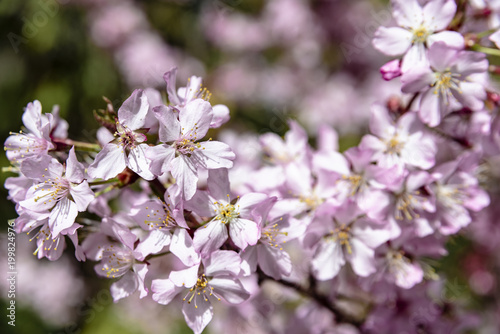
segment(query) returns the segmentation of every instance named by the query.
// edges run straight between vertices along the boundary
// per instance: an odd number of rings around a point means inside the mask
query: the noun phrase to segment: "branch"
[[[315,302],[324,307],[334,314],[337,323],[345,323],[350,324],[358,328],[360,328],[364,321],[364,319],[359,319],[347,314],[341,309],[336,305],[330,301],[328,297],[315,291],[316,280],[308,289],[299,284],[281,279],[277,280],[269,276],[262,272],[262,271],[259,267],[257,270],[258,275],[258,279],[259,285],[265,280],[271,280],[280,284],[287,287],[291,288],[295,290],[306,297],[313,299]]]

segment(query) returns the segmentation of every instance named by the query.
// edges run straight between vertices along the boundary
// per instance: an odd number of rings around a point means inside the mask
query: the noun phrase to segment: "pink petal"
[[[180,105],[180,101],[177,95],[176,90],[176,78],[177,68],[175,67],[169,71],[165,73],[163,77],[165,81],[169,102],[174,105]]]
[[[153,300],[160,304],[165,305],[169,304],[173,299],[180,291],[185,289],[181,287],[177,287],[168,279],[156,279],[152,281],[151,288],[153,292],[152,296]]]
[[[427,46],[429,47],[433,44],[437,42],[442,42],[450,47],[458,49],[463,49],[465,45],[465,41],[463,36],[459,33],[454,31],[444,31],[430,35],[427,39]]]
[[[422,22],[422,18],[423,12],[417,0],[393,0],[391,1],[393,16],[394,18],[398,24],[398,25],[406,27],[418,27]]]
[[[235,160],[235,155],[227,144],[221,142],[215,141],[206,141],[200,143],[201,147],[193,152],[193,157],[198,165],[202,167],[207,169],[226,168],[232,168],[233,164],[232,160]]]
[[[148,147],[145,153],[146,158],[150,160],[150,164],[149,169],[154,175],[159,176],[166,172],[170,171],[170,162],[174,159],[175,155],[175,149],[170,146],[163,144],[151,147]]]
[[[116,302],[123,298],[125,298],[129,296],[136,291],[139,285],[138,278],[137,280],[136,274],[131,271],[129,271],[116,282],[111,285],[110,290],[114,302]]]
[[[417,66],[420,67],[425,67],[429,66],[429,62],[427,53],[425,47],[423,43],[416,42],[410,47],[408,51],[403,57],[401,67],[401,71],[404,73]]]
[[[228,168],[221,168],[219,169],[210,169],[208,173],[208,188],[211,195],[215,199],[227,201],[228,199],[227,195],[230,195],[230,187],[228,175]]]
[[[52,210],[49,219],[49,226],[51,230],[52,234],[54,238],[63,230],[70,227],[74,223],[76,218],[78,214],[78,210],[77,205],[66,197],[64,197],[58,202]]]
[[[128,157],[128,167],[135,172],[140,176],[148,181],[153,180],[155,176],[150,172],[149,167],[150,161],[146,157],[145,152],[150,147],[146,144],[140,144],[130,150]]]
[[[454,65],[455,71],[461,75],[463,80],[470,75],[480,73],[485,73],[488,69],[488,61],[485,54],[480,52],[466,51],[462,51],[458,53],[458,57],[454,61]]]
[[[198,278],[199,263],[183,270],[175,271],[171,271],[169,277],[171,281],[175,286],[189,288],[193,287],[196,283]]]
[[[266,194],[258,193],[247,193],[240,198],[236,205],[238,206],[240,217],[247,219],[251,219],[253,218],[251,214],[252,210],[258,205],[264,202],[268,197]]]
[[[113,143],[109,143],[103,147],[103,148],[98,154],[95,159],[93,163],[89,166],[87,171],[88,175],[95,179],[100,178],[104,180],[110,179],[116,176],[123,171],[126,167],[126,157],[122,147]]]
[[[171,235],[169,231],[157,230],[152,230],[146,238],[138,244],[134,251],[134,256],[139,260],[144,260],[147,255],[159,253],[162,249],[170,244],[171,239]]]
[[[257,247],[258,258],[258,262],[260,267],[264,273],[273,278],[277,280],[290,275],[292,271],[292,263],[289,254],[285,251],[278,245],[277,247],[266,244],[259,244]]]
[[[434,90],[430,89],[422,95],[419,111],[419,116],[422,121],[432,127],[439,125],[441,118],[441,108],[442,102],[438,94],[434,94]]]
[[[180,137],[181,133],[181,125],[178,119],[178,114],[179,114],[176,110],[169,106],[161,105],[152,109],[154,113],[159,122],[159,138],[161,142],[167,143],[172,142],[176,140]]]
[[[480,84],[475,82],[471,82],[461,81],[460,86],[461,92],[452,91],[454,97],[461,103],[465,106],[477,111],[481,110],[484,106],[484,102],[483,102],[486,98],[486,93],[484,87]]]
[[[459,51],[446,45],[445,43],[441,42],[436,42],[429,47],[428,56],[430,64],[435,71],[442,73],[448,71],[448,69],[456,59]]]
[[[412,40],[412,33],[405,29],[398,27],[379,27],[375,33],[374,38],[372,42],[374,47],[378,50],[386,55],[391,56],[400,56],[406,53],[411,46]]]
[[[42,156],[22,161],[20,168],[22,174],[27,177],[34,180],[43,182],[49,178],[54,179],[57,177],[61,177],[63,173],[63,166],[55,159],[48,155],[44,155]]]
[[[210,125],[210,128],[217,128],[219,127],[228,121],[229,121],[230,117],[229,113],[229,109],[228,107],[224,105],[219,104],[214,106],[213,107],[213,117],[212,121]]]
[[[23,113],[22,118],[23,124],[30,133],[34,134],[37,138],[42,138],[42,134],[41,129],[42,125],[41,120],[42,107],[40,101],[36,100],[35,101],[28,103],[27,107],[25,108],[25,112]]]
[[[432,71],[429,67],[423,67],[414,67],[408,71],[404,73],[401,79],[402,86],[401,89],[403,93],[414,93],[426,90],[429,90],[430,86],[434,81],[434,75]]]
[[[317,250],[316,251],[312,261],[311,260],[313,274],[317,279],[322,281],[331,279],[336,276],[340,272],[341,267],[345,265],[345,261],[341,246],[337,242],[325,241],[321,241]]]
[[[362,242],[356,238],[352,238],[350,242],[352,251],[352,253],[348,255],[348,259],[351,264],[353,270],[358,276],[366,277],[375,272],[376,270],[374,258],[374,250],[370,248]]]
[[[84,168],[83,164],[82,164],[77,160],[74,148],[73,146],[69,152],[68,157],[68,158],[66,162],[66,172],[65,170],[66,179],[73,183],[81,183],[85,177]]]
[[[198,228],[195,232],[193,240],[193,243],[196,250],[201,253],[202,257],[205,257],[216,250],[227,240],[228,236],[227,228],[225,224],[218,220],[213,220],[202,227]]]
[[[238,276],[240,272],[240,266],[241,260],[239,254],[233,251],[217,250],[212,253],[210,257],[204,260],[205,271],[206,275],[211,276],[230,275],[234,276]]]
[[[183,304],[182,311],[185,318],[186,324],[190,327],[194,334],[201,334],[205,328],[211,320],[213,316],[213,309],[211,305],[210,301],[204,299],[204,297],[196,295],[194,298],[194,302],[188,303],[186,300]]]
[[[330,126],[325,124],[321,124],[318,133],[318,150],[326,152],[334,151],[338,151],[338,135],[336,131]]]
[[[136,130],[141,128],[144,126],[147,114],[149,110],[149,105],[146,94],[142,91],[144,90],[136,89],[128,99],[121,106],[118,111],[118,118],[121,124],[126,126],[132,130]]]
[[[71,186],[69,190],[72,197],[77,206],[78,211],[82,212],[86,210],[89,204],[94,200],[95,196],[94,192],[90,188],[87,181],[83,181],[83,182],[75,186]]]
[[[196,191],[198,178],[197,173],[197,168],[189,157],[183,155],[179,155],[179,156],[173,159],[171,165],[171,172],[182,192],[184,200],[188,200],[192,198]]]
[[[209,281],[210,286],[214,288],[215,293],[223,298],[228,302],[232,304],[239,304],[248,299],[250,295],[244,288],[240,281],[236,279],[229,277],[223,277],[216,277]]]
[[[446,28],[452,20],[456,12],[457,7],[454,0],[435,0],[433,1],[429,1],[423,8],[423,17],[426,24],[434,31],[438,31],[446,29]]]
[[[148,265],[146,264],[134,264],[133,268],[135,275],[136,273],[136,278],[138,281],[138,289],[140,293],[140,294],[139,298],[143,298],[148,295],[148,290],[145,286],[145,277],[148,271]]]
[[[179,120],[181,125],[181,130],[183,137],[195,141],[202,139],[206,135],[213,117],[212,108],[209,102],[201,99],[196,99],[187,104],[184,110],[182,110],[179,116]]]
[[[196,251],[193,245],[193,241],[186,229],[180,228],[176,228],[172,237],[172,241],[170,245],[170,251],[180,259],[184,264],[188,266],[192,266],[200,262],[200,255]]]
[[[241,218],[237,218],[232,220],[230,224],[229,234],[234,244],[238,247],[243,250],[249,245],[255,245],[260,237],[260,230],[256,222],[249,220]]]

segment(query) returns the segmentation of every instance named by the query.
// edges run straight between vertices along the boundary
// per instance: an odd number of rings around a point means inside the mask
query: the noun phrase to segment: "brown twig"
[[[259,267],[257,270],[258,275],[258,279],[259,285],[266,280],[270,280],[278,283],[284,286],[291,288],[295,290],[301,294],[313,300],[320,305],[327,309],[334,314],[337,323],[345,323],[350,324],[360,329],[365,319],[359,319],[347,314],[343,310],[333,303],[332,303],[328,297],[322,294],[318,293],[314,287],[316,286],[316,282],[313,277],[314,283],[308,288],[307,288],[297,283],[292,282],[281,279],[277,280],[269,276],[262,272],[262,271]]]

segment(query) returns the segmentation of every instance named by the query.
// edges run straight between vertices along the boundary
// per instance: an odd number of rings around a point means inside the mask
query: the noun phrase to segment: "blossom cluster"
[[[18,214],[16,232],[28,234],[37,245],[35,255],[54,261],[61,257],[67,239],[72,241],[78,261],[96,260],[95,271],[100,276],[114,280],[110,289],[115,302],[138,292],[140,298],[148,297],[160,304],[181,303],[186,324],[196,333],[201,333],[213,318],[215,304],[222,302],[241,306],[239,317],[258,299],[262,283],[269,280],[290,287],[316,301],[297,310],[293,317],[308,322],[312,332],[323,332],[347,324],[350,332],[451,332],[469,320],[456,305],[442,305],[429,317],[408,319],[410,313],[433,302],[424,292],[435,283],[436,275],[428,259],[445,256],[447,238],[475,224],[500,192],[490,185],[497,172],[494,162],[500,154],[498,97],[487,73],[489,66],[485,53],[469,49],[476,41],[460,31],[460,22],[456,23],[457,5],[453,0],[430,0],[423,5],[416,0],[393,0],[392,9],[396,27],[378,27],[372,44],[389,57],[398,57],[380,68],[384,80],[400,80],[402,97],[393,97],[385,104],[371,105],[369,131],[356,146],[340,152],[337,132],[327,125],[321,126],[313,146],[305,129],[292,119],[284,138],[274,133],[246,136],[229,132],[221,133],[220,141],[206,138],[229,120],[229,109],[224,105],[211,105],[211,93],[203,86],[201,77],[191,76],[184,87],[176,88],[176,67],[165,73],[166,95],[152,88],[135,90],[116,112],[111,104],[94,114],[101,125],[95,143],[83,143],[68,139],[68,123],[59,117],[57,108],[44,114],[39,100],[28,104],[23,115],[24,130],[10,135],[4,145],[15,175],[4,183]],[[310,314],[322,307],[335,315],[317,323]],[[301,332],[300,328],[288,327],[282,324],[282,331]],[[368,310],[357,315],[355,304],[361,304]],[[347,300],[348,306],[340,307],[340,300]]]

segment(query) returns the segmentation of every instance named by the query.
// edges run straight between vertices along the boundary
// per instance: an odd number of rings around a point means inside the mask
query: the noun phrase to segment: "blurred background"
[[[241,133],[262,133],[271,131],[283,135],[288,129],[287,118],[297,119],[314,139],[320,124],[329,124],[339,132],[341,150],[357,144],[362,134],[367,132],[370,103],[385,103],[390,96],[399,94],[399,82],[383,82],[378,69],[387,60],[372,48],[370,42],[377,27],[392,23],[387,1],[365,0],[146,0],[40,0],[10,1],[0,1],[0,93],[0,135],[3,143],[10,132],[21,130],[23,108],[34,99],[40,100],[44,111],[48,112],[58,104],[61,116],[69,122],[70,139],[94,141],[98,125],[93,116],[93,110],[105,107],[102,96],[110,98],[116,110],[135,88],[155,87],[164,93],[163,73],[175,66],[179,67],[178,84],[182,86],[190,75],[203,76],[205,85],[212,93],[212,104],[225,103],[231,111],[231,121],[223,127]],[[18,267],[16,328],[8,327],[4,318],[0,324],[0,333],[189,333],[180,312],[134,297],[113,305],[108,291],[110,282],[96,277],[92,263],[78,263],[71,255],[53,263],[44,259],[39,261],[31,254],[36,247],[20,234],[17,238],[17,263]],[[490,268],[481,255],[469,260],[475,245],[464,237],[458,236],[452,239],[450,256],[435,267],[454,280],[456,296],[475,306],[492,301],[493,287],[477,284],[476,289],[470,287],[470,275],[455,264],[470,261],[472,268]],[[8,201],[6,189],[1,189],[2,232],[7,229],[6,221],[16,217],[13,204]],[[6,273],[6,240],[2,237],[0,269]],[[7,282],[2,279],[0,306],[5,310]],[[8,167],[8,160],[2,155],[1,166]],[[1,184],[10,174],[4,171],[1,175]]]

